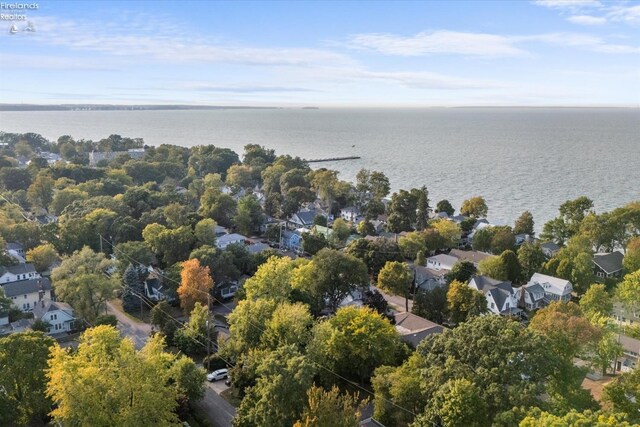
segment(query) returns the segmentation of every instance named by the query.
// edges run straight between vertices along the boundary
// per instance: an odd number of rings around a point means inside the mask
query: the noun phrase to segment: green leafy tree
[[[528,242],[524,242],[518,249],[517,254],[519,263],[521,267],[521,275],[524,280],[528,280],[535,272],[541,272],[545,262],[546,262],[546,258],[539,244]]]
[[[137,241],[126,242],[117,244],[114,249],[114,254],[116,257],[116,262],[117,270],[122,274],[131,263],[141,264],[146,266],[152,263],[153,254],[145,242]]]
[[[55,346],[55,341],[41,332],[29,331],[30,332],[16,333],[0,339],[0,367],[2,371],[0,378],[0,410],[0,425],[36,425],[44,422],[53,402],[45,394],[46,383],[45,372],[50,354],[50,347]]]
[[[432,226],[438,233],[444,239],[445,247],[450,248],[457,248],[461,237],[461,230],[458,224],[454,222],[443,219],[440,219],[433,222]]]
[[[282,426],[293,425],[301,415],[306,402],[306,391],[311,387],[315,371],[314,366],[301,354],[292,346],[283,346],[265,356],[256,368],[257,380],[254,386],[249,388],[239,407],[233,420],[233,427],[270,426]]]
[[[302,235],[302,239],[303,247],[305,252],[311,255],[315,255],[321,250],[329,247],[329,243],[324,235],[325,234],[318,234],[303,232]]]
[[[216,242],[216,230],[217,224],[214,220],[209,218],[205,218],[197,223],[194,228],[194,234],[197,241],[199,243],[202,245],[215,246]]]
[[[640,269],[640,237],[637,237],[630,240],[626,248],[624,260],[624,266],[627,272],[634,272]]]
[[[176,331],[174,337],[174,344],[181,350],[187,354],[194,355],[203,355],[208,350],[215,350],[215,346],[217,334],[207,306],[196,302],[192,310],[189,314],[189,321],[181,328]]]
[[[568,201],[559,206],[560,216],[544,224],[543,231],[540,237],[545,241],[552,241],[562,246],[565,242],[578,233],[582,222],[589,210],[593,208],[593,201],[584,196]]]
[[[612,406],[614,411],[624,414],[628,417],[629,421],[636,424],[640,423],[640,369],[636,369],[623,374],[612,382],[606,385],[604,389],[603,398],[606,403]]]
[[[563,415],[558,415],[542,411],[536,408],[520,422],[519,427],[546,427],[550,426],[557,427],[574,427],[581,426],[604,427],[633,427],[622,414],[610,414],[590,411],[580,412],[572,410]]]
[[[89,198],[89,194],[86,192],[76,188],[63,188],[54,192],[52,201],[49,207],[50,211],[56,215],[61,215],[64,209],[68,206],[77,201],[85,200]]]
[[[534,235],[534,221],[533,216],[530,211],[525,211],[519,216],[514,225],[513,233],[517,235],[520,234]]]
[[[204,217],[212,218],[219,224],[226,227],[230,227],[233,223],[233,219],[236,213],[236,202],[232,196],[222,193],[219,189],[207,188],[202,196],[200,200],[200,208],[199,213]]]
[[[240,232],[246,235],[253,235],[260,225],[262,220],[262,209],[256,197],[252,195],[248,195],[241,198],[238,202],[236,215],[234,219],[235,224],[237,225]]]
[[[447,382],[438,389],[429,403],[424,413],[416,419],[416,425],[464,426],[477,427],[489,425],[487,409],[485,404],[482,399],[482,394],[477,385],[469,380],[463,378],[461,379],[453,379]]]
[[[116,315],[104,314],[103,315],[99,315],[95,320],[93,325],[96,326],[102,325],[106,325],[116,327],[118,322]]]
[[[488,212],[488,208],[484,198],[478,196],[465,200],[464,200],[461,206],[460,211],[461,215],[469,216],[475,218],[483,218],[487,216]]]
[[[90,322],[105,310],[106,302],[113,297],[114,292],[118,285],[115,279],[105,276],[105,271],[114,264],[101,253],[96,253],[87,247],[64,259],[59,267],[55,268],[52,273],[52,281],[57,297],[61,300],[70,304],[74,309],[76,314]]]
[[[33,263],[34,267],[38,272],[42,272],[46,270],[55,262],[59,260],[58,254],[53,244],[49,243],[44,244],[28,250],[26,256],[27,262]]]
[[[265,322],[265,328],[261,339],[262,347],[274,350],[284,345],[295,345],[298,350],[302,351],[310,338],[310,333],[313,322],[313,318],[307,305],[299,302],[294,304],[283,302],[278,305],[271,316],[269,320]]]
[[[85,425],[102,426],[125,425],[150,426],[175,424],[179,421],[174,411],[178,400],[185,392],[184,376],[174,377],[184,371],[184,366],[178,370],[169,369],[180,359],[169,353],[164,352],[164,342],[160,336],[151,337],[142,350],[136,351],[131,339],[122,339],[115,328],[103,325],[86,331],[81,337],[77,352],[70,353],[58,347],[54,348],[47,373],[48,383],[46,395],[58,404],[51,414],[55,422],[67,425]],[[203,387],[204,372],[193,378],[193,387]]]
[[[535,315],[531,320],[529,327],[540,334],[546,336],[558,355],[562,356],[564,360],[569,361],[577,354],[588,345],[595,342],[600,338],[601,334],[598,328],[590,324],[588,320],[583,316],[579,306],[575,303],[554,301],[548,306],[537,311]]]
[[[600,368],[603,375],[606,375],[608,367],[610,369],[617,359],[619,357],[623,355],[623,347],[618,341],[618,337],[616,333],[609,331],[610,332],[605,332],[598,342],[593,347],[593,353],[592,362],[594,366]]]
[[[322,249],[313,258],[311,263],[300,275],[298,281],[302,288],[309,289],[318,301],[323,301],[331,311],[336,311],[340,303],[351,292],[358,289],[365,289],[369,283],[366,266],[361,260],[343,252],[330,249]]]
[[[640,311],[640,271],[636,271],[633,273],[627,274],[618,286],[616,293],[617,297],[629,312],[636,312]]]
[[[500,257],[489,257],[480,261],[478,265],[478,272],[480,275],[487,276],[494,279],[504,281],[508,280],[508,276],[507,267],[504,260]]]
[[[54,181],[48,172],[44,171],[37,174],[27,191],[27,195],[33,206],[45,209],[51,204],[53,191]]]
[[[362,382],[370,378],[376,367],[386,364],[393,364],[397,359],[400,352],[401,342],[398,333],[388,320],[368,308],[356,307],[343,307],[338,310],[334,316],[318,324],[314,327],[312,339],[309,348],[309,354],[313,361],[328,367],[344,377],[356,379]]]
[[[327,391],[320,387],[314,386],[307,391],[308,403],[304,410],[302,418],[295,423],[293,427],[358,427],[361,416],[361,409],[367,402],[359,403],[357,395],[341,394],[339,389],[335,386]]]
[[[604,284],[592,284],[581,298],[579,304],[580,308],[586,317],[591,320],[600,317],[607,317],[611,314],[613,307],[613,302],[611,297],[608,293]]]
[[[444,200],[439,201],[436,206],[435,213],[444,212],[449,216],[451,216],[454,214],[455,210],[451,204],[448,200],[444,199]]]
[[[333,240],[336,246],[342,246],[351,233],[351,227],[346,221],[341,218],[337,218],[333,223],[332,227],[333,233],[329,239]]]
[[[461,282],[466,283],[476,274],[477,270],[475,264],[471,262],[466,260],[462,260],[455,263],[450,271],[446,274],[446,278],[448,282],[454,281],[455,280]]]
[[[357,231],[361,236],[365,237],[369,235],[375,235],[376,233],[375,228],[371,222],[367,220],[363,220],[357,224]]]
[[[442,287],[437,287],[429,291],[420,291],[416,292],[413,302],[412,313],[432,321],[440,324],[444,322],[448,317],[447,289]]]
[[[405,296],[405,311],[409,312],[408,301],[412,278],[412,273],[406,263],[400,262],[392,261],[388,263],[380,270],[377,283],[378,287],[385,291],[397,295]]]
[[[487,301],[483,293],[468,286],[467,284],[456,281],[452,281],[449,285],[447,293],[448,312],[450,313],[451,321],[458,323],[464,322],[472,317],[477,316],[487,311]]]
[[[511,281],[513,283],[520,283],[522,273],[520,264],[517,256],[512,250],[507,250],[502,252],[499,258],[500,258],[502,262],[505,267],[507,280]]]

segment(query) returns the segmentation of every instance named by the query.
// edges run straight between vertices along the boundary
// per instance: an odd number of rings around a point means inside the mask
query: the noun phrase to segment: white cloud
[[[533,3],[540,6],[549,7],[547,8],[564,9],[568,8],[570,9],[574,9],[586,7],[594,7],[602,5],[600,1],[596,0],[535,0]]]
[[[406,37],[390,34],[361,34],[353,36],[349,41],[349,47],[378,51],[383,54],[405,56],[417,56],[433,54],[454,54],[495,57],[500,56],[514,56],[526,53],[513,45],[512,41],[503,36],[493,34],[447,31],[441,30],[430,32],[422,32],[415,35]]]
[[[608,43],[600,37],[577,33],[548,33],[544,34],[517,37],[518,40],[524,42],[542,42],[562,46],[584,48],[595,52],[611,54],[631,54],[640,53],[640,46],[635,46],[615,44]]]
[[[587,15],[573,15],[566,19],[572,23],[584,25],[601,25],[606,23],[607,19],[603,17],[599,17]]]
[[[630,23],[631,24],[640,24],[640,4],[635,6],[627,7],[622,7],[618,6],[611,8],[611,11],[606,16],[613,21]]]
[[[346,64],[352,63],[351,59],[344,55],[327,50],[308,48],[272,48],[248,47],[238,43],[217,43],[191,36],[170,32],[171,27],[164,28],[160,25],[156,26],[124,27],[114,24],[104,26],[93,23],[78,22],[53,18],[39,17],[38,22],[38,31],[32,39],[44,44],[65,47],[73,50],[98,52],[114,56],[133,57],[140,61],[151,60],[158,60],[167,63],[202,62],[220,62],[262,65],[279,65],[304,66],[329,63]]]

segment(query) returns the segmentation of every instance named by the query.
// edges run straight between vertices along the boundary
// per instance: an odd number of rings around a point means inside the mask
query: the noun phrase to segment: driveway
[[[134,342],[136,349],[141,349],[145,344],[151,332],[151,325],[137,320],[132,319],[120,311],[109,302],[107,302],[107,312],[116,316],[118,321],[117,328],[124,336],[131,338]]]
[[[383,296],[388,302],[390,307],[400,313],[406,312],[405,307],[405,300],[404,296],[392,295],[384,292],[378,288],[376,288]],[[413,302],[410,298],[408,301],[409,312],[412,312]]]

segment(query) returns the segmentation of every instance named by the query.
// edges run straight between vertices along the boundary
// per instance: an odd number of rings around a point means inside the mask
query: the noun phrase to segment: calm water
[[[608,210],[640,198],[640,109],[592,109],[468,108],[464,109],[393,109],[245,110],[172,111],[0,112],[0,130],[11,132],[35,132],[52,139],[68,133],[75,138],[100,139],[114,133],[130,137],[141,137],[150,145],[165,143],[187,146],[210,144],[231,148],[241,154],[244,144],[257,143],[284,153],[310,158],[356,155],[362,160],[320,164],[326,167],[339,170],[343,179],[353,180],[358,170],[364,168],[383,171],[390,178],[393,189],[427,185],[433,202],[447,197],[457,208],[464,199],[476,195],[483,195],[489,204],[489,219],[497,223],[512,223],[523,210],[533,212],[537,230],[547,220],[555,216],[559,205],[568,199],[586,195],[594,200],[598,211]]]

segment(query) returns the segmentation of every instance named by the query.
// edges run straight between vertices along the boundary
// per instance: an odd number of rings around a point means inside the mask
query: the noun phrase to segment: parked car
[[[210,382],[218,381],[219,380],[228,378],[228,370],[226,369],[219,369],[208,374],[206,379]]]

